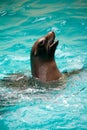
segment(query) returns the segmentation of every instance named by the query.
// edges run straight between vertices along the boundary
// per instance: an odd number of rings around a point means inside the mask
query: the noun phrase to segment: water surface
[[[0,3],[0,79],[1,79],[8,74],[23,72],[31,76],[30,59],[30,52],[31,48],[36,40],[50,31],[55,31],[56,37],[59,41],[59,46],[58,46],[55,54],[55,58],[57,65],[61,72],[67,71],[69,72],[75,70],[84,69],[80,73],[72,76],[68,78],[66,83],[62,85],[64,85],[64,89],[54,88],[49,89],[41,88],[43,89],[33,88],[29,88],[22,90],[15,89],[0,85],[0,129],[3,130],[40,130],[53,130],[68,129],[83,130],[87,129],[87,68],[87,9],[87,0],[74,0],[70,1],[68,0],[64,1],[64,0],[59,1],[55,0],[49,1],[51,0],[41,0],[43,1],[38,0],[34,1],[30,0],[21,1],[19,0],[9,1],[1,0]]]

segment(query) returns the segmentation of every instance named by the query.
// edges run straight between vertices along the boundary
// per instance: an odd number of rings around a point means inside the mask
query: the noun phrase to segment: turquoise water
[[[30,51],[32,46],[37,39],[46,34],[50,31],[55,31],[56,35],[56,39],[59,39],[59,45],[56,50],[55,57],[56,62],[61,72],[68,71],[83,69],[79,74],[73,75],[69,77],[64,85],[64,89],[53,88],[47,90],[46,88],[41,89],[29,88],[21,90],[10,88],[0,85],[0,130],[62,130],[68,129],[83,130],[87,130],[87,0],[71,0],[73,1],[65,0],[67,1],[61,0],[62,1],[54,0],[50,1],[45,0],[39,1],[41,0],[32,1],[34,0],[26,0],[22,1],[18,0],[1,0],[0,3],[0,79],[2,79],[5,75],[9,74],[22,72],[23,73],[28,73],[31,77],[30,58]]]

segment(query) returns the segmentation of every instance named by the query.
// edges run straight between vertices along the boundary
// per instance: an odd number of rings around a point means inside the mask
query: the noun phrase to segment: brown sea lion
[[[31,70],[33,77],[37,78],[43,82],[47,82],[51,81],[58,80],[62,75],[58,68],[57,67],[54,56],[56,48],[59,42],[58,39],[56,42],[55,39],[55,34],[54,32],[50,32],[45,36],[36,41],[32,48],[31,53]]]

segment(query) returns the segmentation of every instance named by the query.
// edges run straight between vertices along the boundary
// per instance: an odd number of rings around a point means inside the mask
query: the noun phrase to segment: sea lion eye
[[[38,47],[43,47],[45,43],[45,39],[42,39],[40,40],[38,45],[40,46]]]

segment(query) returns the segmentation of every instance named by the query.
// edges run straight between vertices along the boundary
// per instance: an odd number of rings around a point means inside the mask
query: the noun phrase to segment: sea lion
[[[31,50],[31,56],[30,54],[31,62],[31,68],[32,76],[36,78],[37,78],[43,82],[47,82],[57,80],[61,77],[62,77],[62,74],[57,67],[55,60],[55,57],[54,56],[56,48],[59,42],[58,39],[56,42],[55,39],[55,33],[53,32],[49,32],[47,35],[41,38],[35,42]]]

